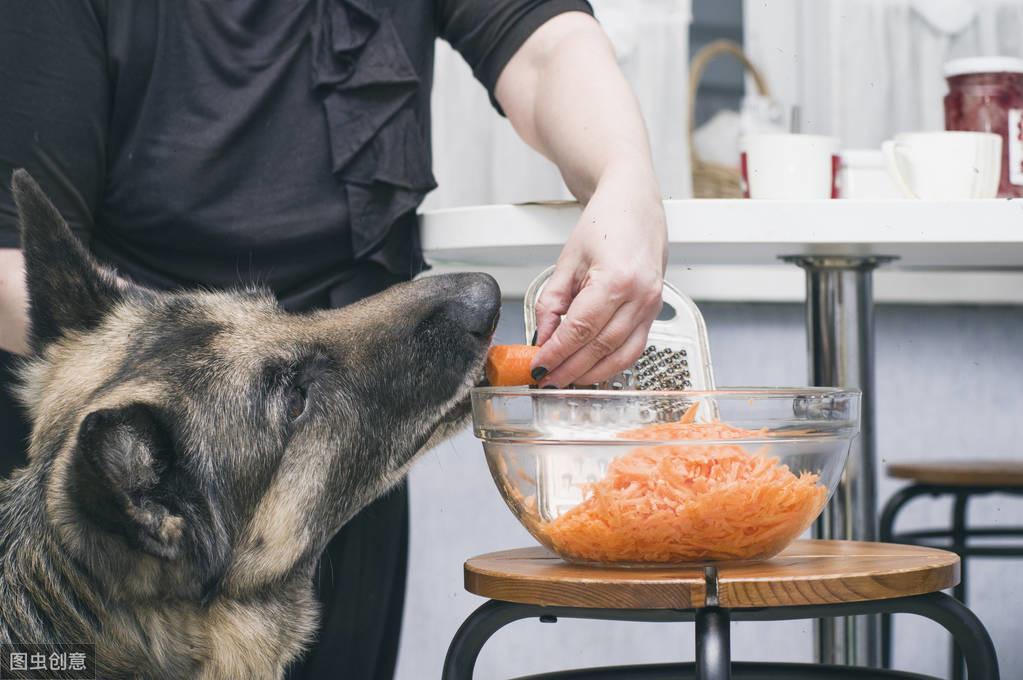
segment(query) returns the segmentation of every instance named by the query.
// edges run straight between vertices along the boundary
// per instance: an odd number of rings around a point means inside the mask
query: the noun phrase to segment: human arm
[[[17,354],[27,353],[28,349],[27,341],[28,313],[27,293],[23,270],[24,263],[21,251],[13,248],[0,248],[0,349]]]
[[[650,325],[660,310],[666,251],[666,224],[657,181],[654,174],[646,130],[635,97],[620,70],[608,38],[593,18],[581,12],[567,12],[554,17],[535,30],[509,61],[497,81],[495,97],[521,137],[558,166],[568,187],[585,207],[537,304],[538,342],[542,347],[534,362],[541,385],[593,384],[631,365],[643,350]]]

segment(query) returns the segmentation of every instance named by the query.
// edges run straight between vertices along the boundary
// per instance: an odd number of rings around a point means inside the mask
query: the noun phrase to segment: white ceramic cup
[[[888,171],[905,197],[934,200],[953,200],[993,198],[997,195],[1001,171],[1001,156],[1002,140],[999,135],[991,133],[960,131],[902,133],[881,145]]]
[[[744,160],[743,173],[748,189],[749,197],[755,199],[781,199],[790,200],[813,199],[829,199],[833,197],[837,164],[838,139],[832,137],[816,135],[779,133],[781,134],[758,134],[745,137],[742,142]]]

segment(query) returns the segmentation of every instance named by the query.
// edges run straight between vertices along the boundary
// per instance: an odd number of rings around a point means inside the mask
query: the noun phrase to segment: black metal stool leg
[[[964,654],[969,680],[1000,680],[996,651],[988,633],[979,619],[961,602],[942,592],[886,600],[750,609],[726,609],[714,606],[696,610],[638,610],[588,609],[526,605],[491,600],[482,605],[462,624],[451,643],[444,664],[442,680],[472,680],[473,670],[481,648],[493,634],[509,623],[526,618],[538,618],[542,621],[554,621],[560,618],[647,622],[696,622],[697,638],[695,671],[697,680],[731,680],[730,645],[730,621],[762,621],[807,620],[825,617],[870,615],[886,612],[923,616],[941,624],[952,636]],[[618,678],[615,669],[608,669],[609,675],[599,677]],[[663,677],[655,668],[650,677]],[[568,677],[584,677],[569,671]],[[545,678],[561,677],[555,674],[546,674]],[[633,673],[621,677],[639,677]],[[781,678],[791,678],[782,672]]]
[[[730,634],[730,618],[728,610],[717,607],[707,607],[696,611],[696,680],[731,680]]]
[[[506,625],[517,620],[538,616],[539,608],[533,606],[490,600],[478,608],[463,622],[449,646],[442,671],[442,680],[472,680],[473,672],[477,658],[483,646],[492,635]]]
[[[892,637],[893,633],[892,624],[893,621],[891,613],[882,613],[880,619],[881,669],[887,669],[891,668],[892,660]]]
[[[1000,680],[996,651],[989,634],[977,616],[962,603],[942,592],[937,592],[906,599],[900,611],[917,614],[928,618],[940,624],[950,632],[965,658],[969,680]]]
[[[970,493],[959,493],[954,497],[952,532],[952,550],[960,555],[960,581],[955,587],[953,591],[955,598],[965,605],[967,601],[967,561],[966,552],[968,533],[966,525],[967,521],[967,508],[970,498]],[[951,656],[951,680],[963,680],[963,656],[957,644],[953,640]]]
[[[999,674],[996,651],[989,634],[977,616],[959,601],[943,592],[935,592],[915,596],[875,601],[784,607],[755,610],[732,609],[732,619],[739,621],[771,621],[818,618],[825,616],[853,616],[888,612],[902,614],[912,614],[928,618],[944,627],[958,643],[965,657],[969,680],[999,680]]]
[[[934,489],[930,486],[913,484],[902,488],[898,491],[887,501],[882,510],[879,521],[879,540],[883,542],[891,542],[894,535],[894,526],[897,515],[908,502],[921,495],[934,494]]]
[[[884,506],[879,519],[879,541],[884,542],[892,542],[894,535],[894,526],[897,515],[906,504],[916,497],[928,493],[925,489],[918,485],[910,485],[901,489],[892,496]],[[886,669],[891,668],[892,658],[892,625],[893,621],[891,613],[882,613],[881,618],[880,642],[881,648],[881,668]]]

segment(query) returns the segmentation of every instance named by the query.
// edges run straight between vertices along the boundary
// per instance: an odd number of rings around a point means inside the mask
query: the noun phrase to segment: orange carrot
[[[525,345],[496,345],[491,347],[487,357],[486,366],[486,376],[491,386],[515,386],[536,384],[531,375],[530,365],[540,347]]]
[[[679,422],[683,424],[689,424],[695,422],[701,402],[694,402],[680,418]]]
[[[705,445],[664,445],[636,448],[612,461],[604,479],[584,486],[584,501],[538,529],[552,548],[573,559],[594,562],[676,562],[766,558],[780,551],[810,525],[824,504],[828,492],[813,472],[797,474],[763,451],[751,453],[738,444],[709,443]],[[694,423],[695,408],[691,408],[678,422],[652,425],[622,434],[631,439],[670,440],[729,440],[762,438],[765,432],[744,430],[722,423]]]

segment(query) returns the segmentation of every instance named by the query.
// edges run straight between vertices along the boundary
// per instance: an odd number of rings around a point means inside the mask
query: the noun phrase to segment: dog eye
[[[287,415],[290,421],[296,420],[304,413],[306,406],[306,391],[304,387],[296,385],[291,387],[288,395],[287,406]]]

